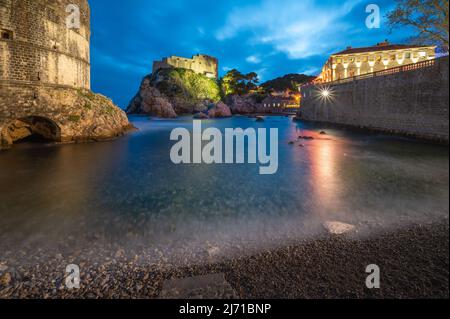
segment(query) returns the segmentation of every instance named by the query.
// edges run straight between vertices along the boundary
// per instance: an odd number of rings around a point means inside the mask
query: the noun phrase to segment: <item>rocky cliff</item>
[[[136,95],[131,101],[127,109],[127,114],[145,114],[167,118],[174,117],[178,114],[192,114],[206,111],[211,103],[216,103],[220,101],[220,89],[216,80],[196,73],[190,70],[172,68],[174,69],[162,69],[151,75],[149,75],[144,78]]]
[[[265,111],[261,104],[259,95],[253,94],[248,94],[246,95],[231,95],[226,98],[226,102],[229,106],[233,114],[246,114],[261,113],[265,112]]]
[[[108,140],[122,135],[132,128],[125,113],[110,100],[102,95],[92,93],[90,90],[65,88],[48,86],[2,86],[0,96],[0,149],[8,148],[15,142],[35,134],[52,141],[64,143]]]

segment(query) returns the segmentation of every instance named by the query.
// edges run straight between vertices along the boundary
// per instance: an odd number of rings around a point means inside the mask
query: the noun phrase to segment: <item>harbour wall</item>
[[[328,83],[306,86],[302,87],[302,102],[297,118],[301,120],[324,122],[410,136],[422,139],[444,142],[448,144],[449,138],[449,60],[448,56],[416,65],[412,65],[354,78],[336,83]],[[324,90],[327,94],[321,94]]]

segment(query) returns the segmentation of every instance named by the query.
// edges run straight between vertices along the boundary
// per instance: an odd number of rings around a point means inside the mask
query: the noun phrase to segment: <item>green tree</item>
[[[220,81],[221,90],[224,97],[236,94],[241,95],[249,93],[252,90],[257,90],[259,81],[257,74],[253,72],[246,74],[242,74],[239,70],[233,69],[226,74]]]
[[[397,6],[394,10],[388,13],[387,17],[391,28],[399,26],[412,26],[419,32],[413,40],[418,43],[426,43],[438,45],[443,51],[448,52],[449,48],[449,0],[396,0]]]
[[[243,84],[245,93],[247,93],[253,90],[257,90],[259,81],[258,75],[254,72],[252,72],[247,74],[243,77],[245,78]]]

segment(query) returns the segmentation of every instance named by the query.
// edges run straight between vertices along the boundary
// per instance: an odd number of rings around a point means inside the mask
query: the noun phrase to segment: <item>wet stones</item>
[[[4,274],[0,276],[0,286],[9,286],[11,284],[12,280],[12,275],[9,273],[4,273]]]
[[[194,119],[202,120],[207,119],[209,119],[209,116],[206,114],[202,112],[198,113],[194,115]]]
[[[328,221],[323,224],[324,227],[330,234],[335,235],[342,235],[348,233],[349,233],[355,230],[355,226],[353,225],[335,221]]]

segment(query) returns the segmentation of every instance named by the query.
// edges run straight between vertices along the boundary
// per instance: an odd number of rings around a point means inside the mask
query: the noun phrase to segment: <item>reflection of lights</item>
[[[338,162],[339,164],[339,159],[338,155],[341,151],[335,141],[327,141],[325,140],[315,146],[316,147],[311,147],[311,159],[312,173],[311,180],[314,190],[314,196],[318,204],[323,210],[325,213],[336,208],[336,203],[338,203],[342,188],[342,183],[340,179]],[[330,218],[326,214],[325,217]]]

